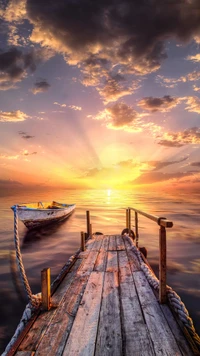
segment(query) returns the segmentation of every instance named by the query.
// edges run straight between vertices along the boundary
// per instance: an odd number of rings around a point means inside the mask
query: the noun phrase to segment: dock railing
[[[137,209],[130,207],[126,210],[126,227],[129,231],[130,233],[131,229],[131,211],[134,211],[135,225],[132,225],[135,227],[135,231],[136,247],[138,247],[139,235],[138,216],[139,214],[155,222],[159,225],[159,280],[159,299],[160,303],[166,303],[166,269],[167,271],[166,264],[166,228],[170,228],[173,226],[173,222],[168,220],[164,217],[160,217],[152,215]]]

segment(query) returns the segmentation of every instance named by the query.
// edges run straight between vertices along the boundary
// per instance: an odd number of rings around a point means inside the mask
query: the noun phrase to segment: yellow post
[[[45,310],[49,310],[50,308],[50,295],[51,297],[50,290],[50,268],[46,268],[41,271],[41,286],[42,304],[42,308]]]

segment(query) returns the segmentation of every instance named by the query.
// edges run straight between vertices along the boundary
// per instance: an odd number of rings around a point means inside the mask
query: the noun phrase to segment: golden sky
[[[2,22],[0,33],[0,188],[32,186],[39,187],[91,188],[120,189],[137,187],[137,189],[172,188],[198,188],[200,180],[200,162],[199,158],[200,130],[199,124],[200,120],[200,2],[195,0],[170,3],[166,0],[144,1],[105,1],[91,2],[87,0],[53,2],[34,0],[12,0],[0,2],[0,15]]]

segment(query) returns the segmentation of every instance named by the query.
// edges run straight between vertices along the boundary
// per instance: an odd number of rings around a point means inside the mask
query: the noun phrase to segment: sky
[[[198,189],[200,185],[200,7],[200,0],[133,0],[129,1],[109,0],[55,0],[0,0],[0,188],[49,187],[74,189]]]

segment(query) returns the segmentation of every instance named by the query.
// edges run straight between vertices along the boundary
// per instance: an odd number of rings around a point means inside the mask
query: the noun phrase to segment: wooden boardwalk
[[[132,355],[136,356],[165,355],[171,356],[186,355],[194,355],[167,305],[161,305],[142,271],[137,258],[131,248],[129,237],[95,235],[93,239],[88,241],[85,251],[80,253],[74,264],[53,296],[52,301],[57,307],[45,312],[40,313],[16,351],[15,355],[20,356],[49,356],[53,355],[74,356],[78,355],[85,356],[111,356]]]

